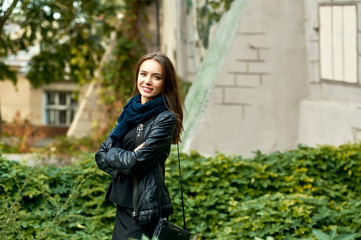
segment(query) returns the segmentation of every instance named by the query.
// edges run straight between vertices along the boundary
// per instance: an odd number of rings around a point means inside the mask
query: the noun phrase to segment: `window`
[[[320,71],[321,79],[337,81],[349,83],[357,83],[357,57],[358,53],[357,48],[357,24],[356,5],[334,5],[332,6],[320,6],[319,10],[320,32]]]
[[[55,126],[69,126],[73,119],[76,111],[77,103],[75,98],[75,94],[71,92],[60,92],[50,91],[45,93],[45,124]]]

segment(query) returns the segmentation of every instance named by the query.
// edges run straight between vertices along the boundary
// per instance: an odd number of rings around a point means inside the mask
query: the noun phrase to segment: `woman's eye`
[[[140,74],[141,76],[145,76],[146,74],[142,72]]]
[[[154,78],[157,80],[161,80],[161,76],[155,76]]]

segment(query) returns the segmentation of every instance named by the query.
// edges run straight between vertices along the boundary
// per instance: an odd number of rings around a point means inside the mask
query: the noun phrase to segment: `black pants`
[[[128,208],[117,205],[117,209],[116,214],[112,240],[120,240],[137,239],[141,239],[142,235],[143,234],[149,238],[151,238],[156,225],[156,222],[148,224],[142,225],[136,225],[136,224],[132,218],[132,215],[133,209]]]

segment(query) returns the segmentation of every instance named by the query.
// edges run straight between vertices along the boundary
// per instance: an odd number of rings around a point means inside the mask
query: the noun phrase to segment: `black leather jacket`
[[[164,164],[170,152],[170,148],[173,137],[176,124],[176,118],[170,111],[166,110],[153,119],[144,124],[137,125],[136,143],[136,147],[145,141],[145,146],[136,152],[132,151],[127,151],[121,148],[114,147],[113,140],[109,137],[102,143],[100,148],[95,155],[96,162],[99,168],[112,176],[112,181],[116,180],[118,171],[122,174],[130,175],[134,176],[135,182],[133,192],[133,196],[134,207],[133,218],[138,222],[148,222],[158,216],[158,193],[161,201],[161,210],[163,215],[172,213],[173,209],[169,193],[164,183]],[[112,189],[108,189],[107,196],[108,192]]]

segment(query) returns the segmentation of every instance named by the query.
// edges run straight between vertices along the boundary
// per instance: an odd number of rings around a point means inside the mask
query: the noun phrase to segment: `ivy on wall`
[[[144,34],[139,25],[139,19],[147,19],[147,15],[143,9],[153,1],[140,1],[126,0],[122,2],[124,5],[123,7],[122,18],[115,30],[115,41],[110,43],[111,45],[111,53],[106,60],[102,69],[102,77],[100,80],[102,87],[102,96],[106,104],[111,104],[117,101],[125,102],[130,97],[133,90],[133,85],[135,66],[139,58],[147,52],[144,43]]]
[[[197,29],[198,35],[204,48],[208,48],[209,41],[210,35],[210,30],[213,24],[219,21],[224,13],[228,11],[232,4],[233,0],[197,0],[193,1],[189,0],[187,2],[187,13],[189,14],[192,7],[195,7],[196,11],[196,17]]]

